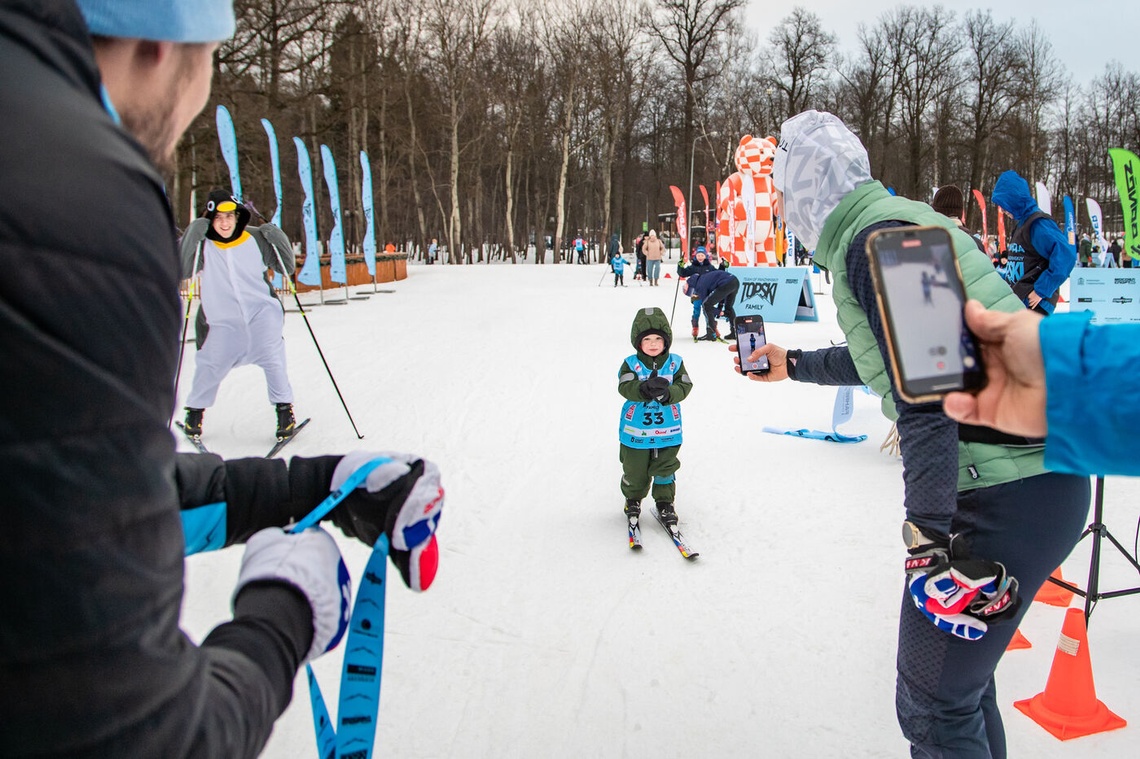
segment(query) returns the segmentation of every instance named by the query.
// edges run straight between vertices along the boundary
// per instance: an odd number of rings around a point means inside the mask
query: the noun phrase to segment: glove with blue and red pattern
[[[965,540],[959,536],[947,537],[922,533],[929,542],[912,549],[905,565],[908,578],[908,589],[917,608],[940,629],[967,640],[978,640],[987,632],[989,623],[1012,615],[1020,605],[1017,580],[1008,574],[1000,562],[971,557]]]
[[[377,458],[391,459],[370,472],[364,482],[332,512],[331,519],[348,537],[355,537],[372,546],[382,533],[389,535],[391,560],[398,569],[405,584],[414,591],[424,591],[432,584],[438,568],[439,552],[435,534],[444,504],[444,491],[441,484],[439,469],[434,463],[409,454],[354,451],[344,456],[335,468],[330,485],[332,491],[339,489],[358,468]]]

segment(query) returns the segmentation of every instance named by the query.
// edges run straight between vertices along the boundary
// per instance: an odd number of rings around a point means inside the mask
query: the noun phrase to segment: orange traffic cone
[[[1008,651],[1012,650],[1027,649],[1032,647],[1031,642],[1017,629],[1006,649]]]
[[[1034,601],[1038,601],[1050,605],[1064,607],[1068,607],[1072,600],[1074,593],[1048,580],[1042,586],[1034,598]],[[1052,573],[1051,577],[1060,580],[1064,581],[1060,566]]]
[[[1074,608],[1067,611],[1051,670],[1044,691],[1030,699],[1015,702],[1014,706],[1059,739],[1064,740],[1120,728],[1126,726],[1126,721],[1110,711],[1096,696],[1087,641],[1087,633],[1083,610]]]
[[[669,279],[667,278],[671,278],[671,276],[669,272],[667,272],[664,274],[664,278]]]

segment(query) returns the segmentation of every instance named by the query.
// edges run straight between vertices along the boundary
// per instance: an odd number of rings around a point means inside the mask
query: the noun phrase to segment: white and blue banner
[[[262,118],[261,123],[267,135],[269,143],[271,163],[271,168],[276,205],[273,216],[269,223],[280,228],[281,224],[282,202],[282,194],[278,143],[274,128],[269,120]],[[283,279],[280,272],[274,272],[273,287],[279,290],[283,288]]]
[[[321,144],[320,149],[325,181],[329,194],[333,225],[330,235],[329,243],[330,261],[330,281],[338,283],[347,284],[345,249],[341,218],[341,208],[339,194],[339,188],[333,156],[327,145]]]
[[[365,261],[369,275],[375,278],[375,265],[376,248],[374,224],[372,178],[369,157],[363,149],[360,153],[360,160],[362,172],[362,199],[365,222],[365,230],[363,242],[363,248]]]
[[[1091,311],[1093,324],[1130,323],[1140,322],[1140,271],[1118,268],[1076,268],[1070,278],[1070,312]]]
[[[297,277],[298,281],[306,285],[320,287],[321,285],[319,239],[317,235],[317,229],[313,196],[313,188],[311,164],[305,144],[298,137],[293,138],[298,158],[298,170],[304,196],[302,207],[303,226],[305,234],[305,263]]]
[[[759,314],[768,322],[791,323],[798,320],[818,321],[808,267],[732,267],[728,270],[741,281],[734,310],[738,315]]]
[[[232,118],[227,108],[223,105],[218,105],[216,112],[216,124],[221,152],[229,170],[232,194],[240,200],[243,199],[238,161],[238,151],[235,130]]]
[[[1076,224],[1074,203],[1068,194],[1063,196],[1064,216],[1064,230],[1070,245],[1075,252],[1077,249]]]
[[[278,143],[274,127],[269,120],[262,118],[261,123],[267,135],[269,143],[274,193],[275,193],[276,207],[270,223],[277,227],[281,227],[282,197],[282,191]]]

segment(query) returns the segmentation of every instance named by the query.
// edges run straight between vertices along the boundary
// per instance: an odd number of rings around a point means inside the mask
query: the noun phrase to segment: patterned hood
[[[794,116],[783,123],[772,171],[775,186],[782,194],[783,214],[788,227],[809,251],[816,249],[826,219],[845,196],[857,187],[872,180],[867,152],[859,139],[833,114],[811,110]]]

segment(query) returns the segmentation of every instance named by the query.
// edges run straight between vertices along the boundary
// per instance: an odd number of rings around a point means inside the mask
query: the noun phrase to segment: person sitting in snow
[[[277,417],[276,438],[281,441],[294,433],[293,391],[286,372],[286,357],[283,337],[284,309],[266,272],[270,268],[289,278],[295,269],[293,249],[286,235],[274,225],[248,226],[252,213],[229,192],[217,189],[210,192],[203,215],[189,224],[180,245],[183,278],[189,278],[202,271],[201,302],[196,321],[197,361],[191,390],[186,400],[185,433],[191,437],[201,438],[204,410],[213,405],[220,384],[232,369],[251,363],[261,367],[265,372],[270,403],[275,405]]]
[[[619,369],[618,391],[626,400],[622,408],[619,431],[620,449],[619,458],[623,466],[621,489],[625,499],[625,513],[631,521],[639,518],[641,501],[651,489],[659,517],[666,526],[676,525],[678,520],[674,509],[675,473],[680,468],[679,453],[682,436],[680,402],[690,394],[692,385],[681,356],[670,353],[672,335],[668,318],[660,308],[651,307],[638,310],[631,328],[631,342],[636,352],[625,359]]]

